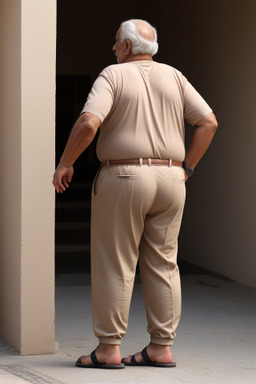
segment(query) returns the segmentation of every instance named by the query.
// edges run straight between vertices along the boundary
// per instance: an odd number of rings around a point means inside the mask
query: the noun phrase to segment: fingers
[[[75,168],[71,167],[68,168],[60,164],[59,164],[53,176],[53,180],[52,182],[57,193],[63,193],[69,187],[69,183],[71,182],[74,171],[74,169]]]
[[[65,191],[65,187],[61,181],[57,181],[56,179],[53,179],[53,184],[57,193],[63,193]]]
[[[57,193],[63,193],[69,186],[69,185],[66,180],[65,181],[63,177],[63,180],[55,181],[54,179],[53,184]]]
[[[70,183],[72,179],[71,177],[66,178],[68,177],[64,176],[62,179],[56,175],[54,175],[53,182],[53,184],[57,193],[63,193],[69,186],[68,180]]]
[[[67,177],[63,177],[62,182],[67,189],[69,186],[68,180],[70,182],[72,180],[69,180],[71,178]]]
[[[53,184],[57,193],[63,193],[69,186],[69,184],[72,180],[72,176],[74,171],[73,167],[70,167],[68,168],[60,164],[57,167],[53,177]]]

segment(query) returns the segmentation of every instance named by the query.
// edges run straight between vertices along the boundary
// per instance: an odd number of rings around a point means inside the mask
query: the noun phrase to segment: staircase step
[[[76,244],[67,244],[69,245],[63,244],[59,244],[55,246],[55,252],[58,253],[81,253],[90,252],[90,245],[88,244],[80,244],[74,243]]]
[[[59,222],[55,224],[55,229],[56,231],[61,230],[75,230],[86,229],[90,229],[90,223],[89,221],[87,222]]]
[[[70,247],[57,246],[55,257],[55,269],[56,273],[90,273],[90,255],[89,246],[79,246],[75,245]]]
[[[77,207],[70,209],[56,209],[56,215],[55,217],[56,223],[62,222],[60,223],[77,222],[89,222],[90,220],[91,211],[89,206],[86,208]]]
[[[58,210],[62,210],[79,209],[90,209],[91,205],[90,201],[58,201],[60,202],[56,203],[56,209]]]
[[[80,229],[71,229],[69,228],[55,231],[55,237],[56,245],[79,244],[89,244],[90,242],[90,227],[89,227],[85,229],[84,228]]]

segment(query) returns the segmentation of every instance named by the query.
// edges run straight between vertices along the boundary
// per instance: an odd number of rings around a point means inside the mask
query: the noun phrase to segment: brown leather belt
[[[145,158],[138,158],[136,159],[130,159],[110,160],[106,160],[101,163],[101,167],[108,166],[129,165],[149,165],[147,166],[156,165],[177,166],[181,167],[182,166],[182,162],[175,161],[167,159],[163,159]]]

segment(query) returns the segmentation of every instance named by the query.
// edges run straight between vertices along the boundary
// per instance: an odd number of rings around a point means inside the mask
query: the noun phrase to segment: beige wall
[[[191,63],[194,79],[214,109],[219,121],[219,130],[207,156],[197,168],[197,174],[188,185],[188,196],[181,241],[181,254],[186,259],[242,283],[256,287],[256,240],[255,233],[256,211],[256,182],[253,176],[253,169],[256,137],[255,110],[256,64],[256,33],[255,24],[256,2],[248,0],[224,1],[218,0],[210,10],[209,18],[203,18],[199,11],[198,16],[201,21],[200,28],[208,44],[199,44],[188,62],[187,69]],[[201,37],[195,25],[191,30],[191,43]]]
[[[51,0],[2,0],[0,4],[1,46],[0,93],[1,97],[0,120],[1,191],[0,199],[1,219],[0,242],[0,337],[24,354],[51,353],[55,351],[54,330],[54,193],[51,183],[54,166],[55,91],[55,50],[56,28],[56,2]]]
[[[256,210],[256,182],[253,176],[253,169],[256,138],[254,105],[256,82],[256,31],[255,24],[256,2],[251,0],[199,0],[178,2],[170,0],[154,2],[142,1],[129,4],[129,8],[121,7],[117,0],[113,0],[102,4],[99,11],[97,3],[78,0],[71,4],[69,0],[63,0],[59,3],[58,16],[59,20],[58,37],[57,73],[62,74],[91,74],[93,80],[97,74],[104,66],[114,63],[115,59],[111,51],[116,30],[121,21],[131,17],[144,18],[156,25],[159,33],[160,50],[155,60],[166,62],[180,69],[207,100],[216,113],[219,123],[219,130],[212,146],[207,155],[197,168],[195,176],[187,183],[188,195],[180,241],[180,257],[248,285],[256,286],[256,238],[255,234]]]

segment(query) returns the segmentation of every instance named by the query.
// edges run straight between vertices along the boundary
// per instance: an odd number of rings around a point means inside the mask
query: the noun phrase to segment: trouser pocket
[[[99,176],[102,169],[102,167],[100,167],[95,176],[93,183],[92,190],[95,197],[97,193],[97,188]]]

